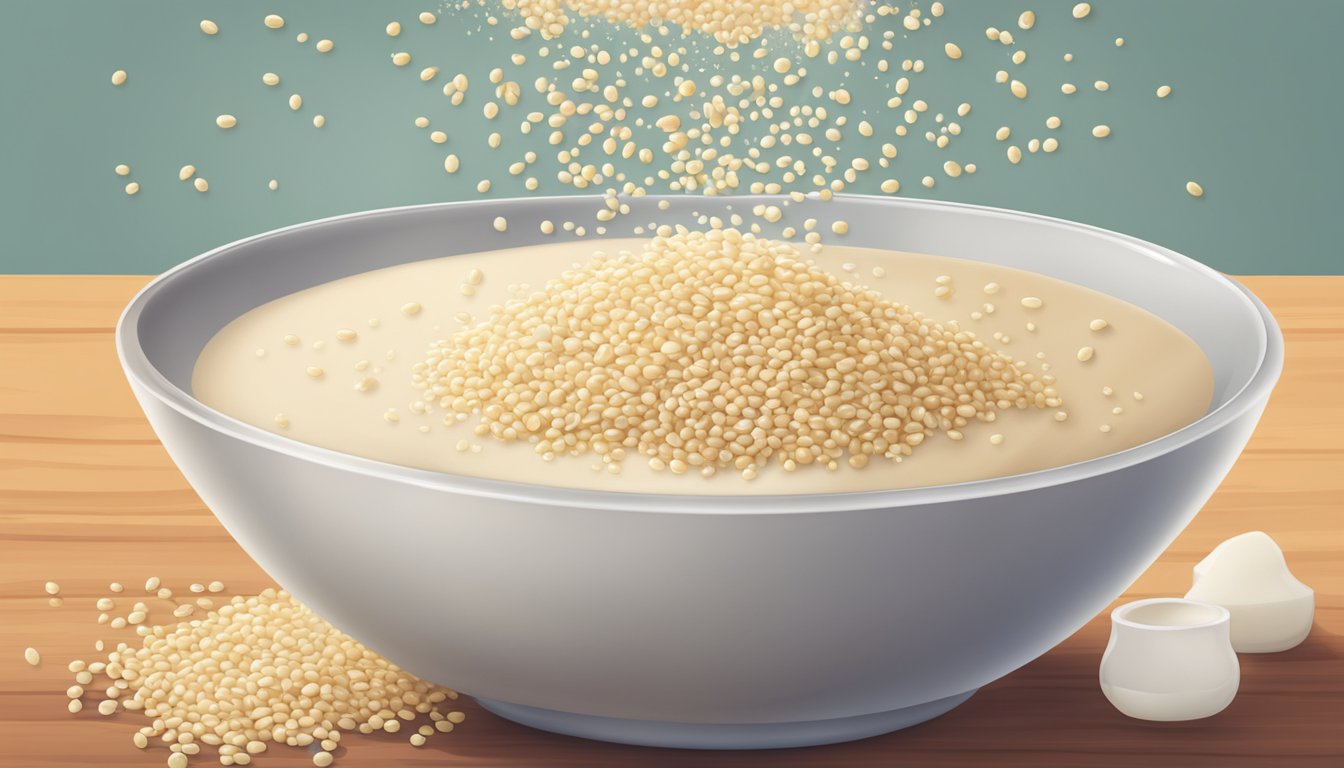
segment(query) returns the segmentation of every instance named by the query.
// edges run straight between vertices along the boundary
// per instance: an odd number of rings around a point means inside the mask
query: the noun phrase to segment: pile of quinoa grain
[[[342,633],[284,592],[269,588],[257,596],[237,596],[203,617],[159,626],[146,623],[146,610],[138,602],[133,612],[141,642],[138,647],[122,642],[102,659],[89,662],[78,658],[68,664],[75,683],[67,692],[71,713],[82,711],[86,699],[98,698],[97,713],[110,716],[120,710],[142,713],[150,722],[131,735],[137,748],[167,747],[169,768],[185,768],[191,757],[213,749],[221,766],[249,765],[255,756],[280,745],[309,749],[314,766],[330,766],[344,733],[407,733],[412,744],[421,747],[434,735],[451,732],[466,716],[447,705],[459,697],[455,691],[419,680]],[[191,592],[220,591],[224,586],[214,581],[208,586],[192,584]],[[176,618],[192,615],[190,601],[173,612]],[[112,597],[99,600],[99,610],[115,608]],[[214,606],[209,598],[195,598],[197,604]]]
[[[788,470],[814,464],[836,469],[842,460],[859,469],[874,456],[900,460],[937,431],[957,440],[972,421],[993,422],[999,409],[1059,406],[1059,393],[953,323],[939,324],[872,291],[846,283],[804,260],[787,244],[731,229],[696,231],[664,227],[639,254],[602,255],[548,283],[544,290],[495,308],[489,320],[433,344],[413,370],[413,382],[445,411],[448,424],[477,415],[476,433],[507,441],[526,440],[545,459],[592,452],[616,467],[629,451],[644,456],[654,469],[711,474],[730,467],[749,479],[771,460]]]

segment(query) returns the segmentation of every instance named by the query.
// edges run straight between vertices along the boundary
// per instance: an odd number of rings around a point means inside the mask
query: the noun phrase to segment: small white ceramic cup
[[[1133,718],[1158,721],[1177,721],[1204,718],[1221,712],[1234,698],[1240,681],[1239,663],[1230,641],[1230,613],[1222,606],[1179,598],[1155,598],[1128,603],[1113,610],[1110,640],[1100,665],[1100,682],[1104,695],[1121,712]]]

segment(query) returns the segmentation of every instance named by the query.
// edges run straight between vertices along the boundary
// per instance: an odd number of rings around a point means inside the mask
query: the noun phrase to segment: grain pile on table
[[[131,735],[136,747],[166,746],[170,751],[168,766],[187,766],[189,757],[213,748],[221,765],[249,765],[254,756],[278,745],[313,749],[314,765],[331,765],[343,734],[410,731],[409,742],[422,747],[431,736],[452,731],[466,716],[445,706],[459,696],[455,691],[419,680],[342,633],[282,591],[268,589],[253,597],[237,596],[202,618],[151,626],[143,603],[135,604],[131,622],[143,638],[139,646],[121,643],[101,661],[74,660],[68,664],[76,683],[67,691],[71,712],[79,712],[95,690],[104,689],[96,711],[105,716],[124,710],[141,713],[152,721]],[[150,590],[161,599],[172,599],[171,589]],[[99,609],[114,609],[112,597],[99,600]],[[37,664],[38,654],[30,649],[29,662]],[[214,605],[208,598],[195,598],[202,604]],[[208,587],[193,584],[193,593]]]
[[[695,231],[666,227],[638,253],[603,255],[547,284],[544,290],[495,309],[490,320],[433,343],[425,360],[413,367],[413,382],[446,412],[447,422],[478,416],[477,434],[533,442],[544,459],[592,452],[616,467],[630,450],[646,457],[652,469],[706,474],[731,467],[750,479],[772,459],[790,471],[806,465],[864,467],[873,456],[899,460],[938,431],[956,440],[971,422],[993,422],[998,409],[1059,406],[1058,392],[953,323],[939,324],[868,289],[848,283],[802,259],[790,245],[730,229]]]

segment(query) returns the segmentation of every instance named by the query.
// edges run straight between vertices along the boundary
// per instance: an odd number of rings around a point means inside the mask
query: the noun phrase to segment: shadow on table
[[[557,735],[521,726],[488,713],[464,697],[457,707],[467,713],[467,721],[451,734],[436,736],[414,753],[430,764],[529,767],[556,766],[596,768],[704,766],[709,768],[835,766],[1000,766],[1030,768],[1053,764],[1076,766],[1264,766],[1292,761],[1292,765],[1344,765],[1344,739],[1337,726],[1344,721],[1344,693],[1331,686],[1340,677],[1341,641],[1318,627],[1301,646],[1283,654],[1241,655],[1243,677],[1238,697],[1222,714],[1202,721],[1159,723],[1128,719],[1110,706],[1096,680],[1101,650],[1097,637],[1069,642],[1013,674],[985,688],[960,707],[937,719],[905,730],[860,741],[822,747],[760,751],[691,751],[624,746]],[[398,735],[354,736],[348,742],[357,756],[363,738],[404,742],[411,730]]]

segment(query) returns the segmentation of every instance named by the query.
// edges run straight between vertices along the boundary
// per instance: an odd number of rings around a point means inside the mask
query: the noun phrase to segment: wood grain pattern
[[[1244,279],[1269,304],[1284,326],[1288,359],[1284,378],[1247,452],[1205,510],[1121,600],[1184,592],[1192,564],[1227,536],[1254,529],[1266,530],[1284,546],[1297,576],[1317,590],[1317,624],[1304,646],[1283,654],[1242,657],[1242,692],[1226,712],[1204,722],[1156,724],[1128,720],[1108,706],[1095,679],[1109,628],[1105,612],[1049,654],[988,687],[949,715],[907,731],[846,745],[764,753],[694,753],[624,747],[555,736],[512,725],[465,702],[469,720],[455,733],[416,750],[401,737],[350,737],[337,765],[358,766],[957,766],[970,765],[1177,766],[1344,765],[1344,407],[1337,402],[1344,376],[1344,278],[1257,277]],[[229,538],[176,471],[143,419],[120,374],[110,332],[120,310],[146,277],[0,277],[0,673],[0,766],[160,766],[166,752],[140,753],[130,741],[138,716],[65,712],[66,660],[93,657],[93,640],[133,637],[95,625],[93,602],[113,579],[136,592],[150,574],[181,590],[190,581],[222,579],[233,593],[253,593],[270,580]],[[256,764],[281,768],[312,765],[301,751],[279,750],[262,756]],[[49,607],[41,585],[48,579],[60,582],[65,606]],[[44,654],[39,669],[23,663],[23,647],[32,645]]]

